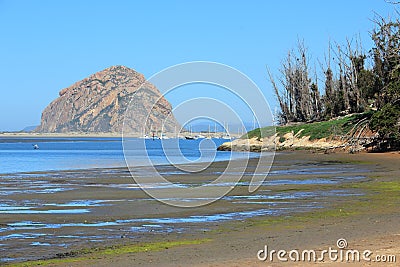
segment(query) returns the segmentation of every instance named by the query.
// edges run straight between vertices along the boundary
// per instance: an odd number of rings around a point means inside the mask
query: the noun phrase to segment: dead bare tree
[[[395,4],[400,4],[400,1],[397,1],[385,0],[386,3],[392,4],[397,5]]]
[[[297,122],[302,122],[319,119],[322,106],[318,87],[316,83],[311,83],[308,53],[303,41],[299,41],[296,50],[291,50],[282,64],[280,80],[280,88],[276,83],[270,71],[268,69],[268,74],[276,96],[277,96],[281,110],[280,123]]]
[[[267,66],[267,72],[275,94],[279,103],[281,111],[278,115],[278,123],[280,124],[284,124],[290,120],[288,117],[289,113],[288,100],[288,92],[284,91],[285,92],[280,91],[271,72],[269,68]]]
[[[325,110],[326,115],[330,117],[334,116],[343,115],[356,112],[362,112],[365,108],[366,104],[361,91],[359,79],[361,72],[363,75],[365,70],[364,65],[366,57],[363,51],[360,40],[356,37],[355,41],[348,39],[344,49],[341,44],[337,44],[335,49],[330,48],[333,52],[335,57],[334,58],[338,68],[338,74],[334,75],[331,67],[330,66],[330,61],[326,71],[325,96],[324,101],[326,105]]]
[[[349,95],[350,109],[351,112],[360,112],[364,110],[366,104],[363,98],[362,99],[361,91],[359,87],[359,78],[360,74],[364,69],[364,65],[366,57],[362,50],[361,42],[359,38],[355,38],[355,46],[352,45],[352,41],[347,38],[347,48],[345,54],[346,60],[344,60],[343,64],[345,68],[345,73],[348,87],[347,91]]]
[[[399,82],[400,72],[400,22],[399,18],[392,20],[390,18],[386,19],[376,14],[376,18],[374,20],[376,27],[372,33],[372,38],[376,46],[372,50],[374,61],[374,72],[377,77],[379,82],[377,87],[375,88],[377,96],[377,107],[379,108],[387,103],[399,101],[400,97]]]
[[[344,102],[344,110],[341,111],[345,114],[346,114],[350,113],[350,109],[351,109],[350,105],[349,94],[346,71],[345,68],[346,68],[345,63],[345,58],[344,53],[340,45],[337,45],[337,50],[336,57],[338,58],[339,76],[339,89],[341,93],[343,104]]]

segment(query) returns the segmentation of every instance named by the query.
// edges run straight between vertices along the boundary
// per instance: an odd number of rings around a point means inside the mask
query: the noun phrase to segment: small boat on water
[[[40,147],[36,144],[34,144],[33,147],[34,150],[38,150],[39,148]]]
[[[193,136],[192,132],[192,128],[190,126],[189,135],[186,135],[185,138],[187,140],[195,140],[199,138],[197,136]]]
[[[222,134],[221,139],[230,140],[233,138],[227,133],[223,135]]]
[[[160,139],[169,139],[169,137],[162,133],[159,138]]]

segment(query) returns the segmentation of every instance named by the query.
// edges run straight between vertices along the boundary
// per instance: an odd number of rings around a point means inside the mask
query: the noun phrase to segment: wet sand
[[[62,254],[87,248],[91,249],[89,254],[76,253],[74,258],[63,258],[51,266],[218,266],[261,266],[293,264],[257,260],[256,253],[266,245],[274,249],[312,249],[321,250],[329,246],[335,247],[337,238],[346,238],[351,248],[366,249],[379,253],[394,253],[400,257],[400,219],[399,214],[400,208],[400,155],[396,153],[380,154],[322,154],[307,152],[285,152],[277,155],[270,175],[260,188],[252,194],[248,193],[248,176],[244,178],[241,184],[220,201],[197,208],[179,208],[166,205],[153,200],[135,186],[129,172],[125,169],[108,169],[28,174],[17,177],[2,176],[2,203],[0,217],[2,238],[0,247],[3,263],[30,260],[56,258]],[[160,167],[160,171],[165,173],[170,181],[199,184],[215,179],[226,163],[218,162],[200,174],[182,175],[167,167]],[[146,251],[114,254],[101,252],[103,248],[111,246],[142,246],[147,243],[181,241],[192,241],[201,240],[200,244],[186,244],[165,248],[150,249]],[[247,170],[250,174],[258,160],[252,159]],[[138,175],[145,174],[145,170],[138,170]]]

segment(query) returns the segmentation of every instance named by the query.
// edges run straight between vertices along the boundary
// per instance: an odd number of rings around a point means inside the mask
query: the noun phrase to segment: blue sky
[[[24,1],[0,0],[0,95],[2,102],[0,106],[0,130],[20,130],[26,126],[39,124],[42,110],[57,97],[60,90],[91,74],[113,65],[124,65],[134,69],[148,77],[172,65],[195,60],[219,62],[234,67],[249,76],[261,89],[272,106],[276,105],[265,69],[266,64],[275,72],[288,50],[295,46],[298,38],[304,39],[313,59],[322,58],[330,40],[344,43],[346,37],[361,36],[365,48],[372,47],[368,32],[374,24],[369,20],[374,16],[374,11],[384,16],[393,13],[394,8],[383,0],[289,1],[75,1]],[[169,99],[174,106],[183,99],[178,95]]]

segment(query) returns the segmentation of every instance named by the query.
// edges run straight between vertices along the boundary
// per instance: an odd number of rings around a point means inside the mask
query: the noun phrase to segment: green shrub
[[[387,138],[400,139],[400,104],[395,105],[393,104],[386,104],[382,109],[376,112],[372,117],[370,121],[370,127],[373,131],[377,131],[382,138]]]

